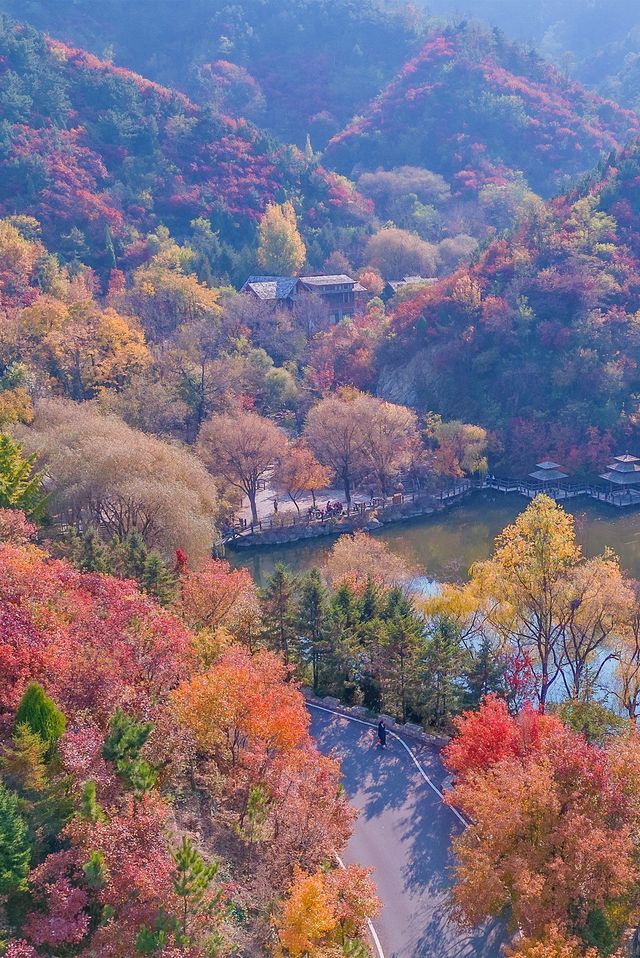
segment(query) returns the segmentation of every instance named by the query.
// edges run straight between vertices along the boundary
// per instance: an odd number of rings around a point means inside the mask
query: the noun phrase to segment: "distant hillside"
[[[382,353],[382,392],[400,391],[422,408],[435,409],[447,417],[478,422],[495,430],[504,447],[504,460],[510,467],[525,466],[538,454],[574,466],[601,455],[600,446],[611,435],[620,446],[636,447],[640,439],[640,146],[627,149],[583,184],[583,188],[538,208],[511,238],[493,240],[472,265],[423,290],[397,308],[393,323],[394,335]]]
[[[475,24],[464,24],[431,34],[418,55],[408,61],[398,75],[369,106],[330,142],[325,154],[326,162],[345,173],[408,164],[425,167],[446,177],[458,192],[473,191],[488,183],[504,182],[521,170],[534,191],[549,197],[571,178],[590,169],[603,153],[617,148],[640,131],[640,117],[569,82],[536,55]]]
[[[322,146],[393,76],[418,45],[427,17],[383,0],[244,0],[240,3],[207,0],[99,0],[0,0],[0,9],[70,44],[82,47],[186,93],[201,102],[222,101],[227,112],[247,115],[282,139],[303,146],[309,132],[315,147]]]
[[[573,78],[628,107],[640,110],[640,7],[636,0],[569,0],[553,3],[543,0],[529,0],[525,3],[509,2],[502,0],[429,0],[428,7],[430,13],[438,15],[452,15],[473,17],[504,30],[510,38],[532,44],[541,54],[556,64]]]
[[[0,215],[29,214],[40,219],[48,245],[69,257],[77,257],[95,266],[108,266],[116,254],[135,260],[138,238],[162,222],[180,237],[194,218],[206,216],[222,237],[238,248],[254,238],[256,222],[268,202],[293,198],[306,221],[316,228],[359,222],[369,209],[346,183],[307,159],[295,148],[282,146],[247,120],[229,117],[193,103],[187,97],[51,39],[29,27],[20,27],[2,18],[0,34]]]

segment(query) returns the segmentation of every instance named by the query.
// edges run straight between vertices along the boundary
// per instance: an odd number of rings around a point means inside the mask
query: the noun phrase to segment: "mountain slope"
[[[125,0],[60,0],[0,0],[0,8],[68,43],[86,48],[101,56],[107,53],[117,62],[207,103],[220,95],[229,102],[250,92],[252,118],[281,138],[302,146],[309,131],[315,146],[321,146],[392,77],[416,47],[426,17],[381,0],[245,0],[241,3],[206,0],[135,2]],[[231,97],[211,85],[212,74],[231,87]]]
[[[640,439],[640,145],[625,150],[579,189],[539,208],[512,236],[494,240],[472,265],[424,290],[397,308],[393,323],[394,335],[383,351],[382,391],[388,392],[395,380],[418,405],[439,411],[445,416],[477,422],[496,430],[504,447],[504,462],[510,467],[527,468],[535,456],[551,456],[568,466],[600,462],[604,448],[614,443],[636,445]]]
[[[550,197],[567,179],[590,169],[603,153],[619,147],[640,130],[639,116],[564,80],[558,72],[535,55],[507,41],[496,31],[490,32],[473,24],[462,24],[431,35],[418,55],[407,62],[400,73],[366,109],[329,142],[325,155],[326,162],[346,173],[356,170],[394,167],[406,164],[426,167],[449,178],[460,192],[473,191],[488,183],[504,182],[521,170],[533,190]]]
[[[306,159],[297,149],[280,145],[245,119],[234,119],[193,103],[187,97],[65,45],[3,19],[0,23],[0,214],[28,214],[40,219],[48,245],[98,266],[108,264],[114,251],[135,258],[138,238],[162,222],[180,236],[194,217],[208,217],[221,236],[238,246],[253,239],[255,224],[268,202],[292,198],[314,226],[355,222],[368,211],[346,184]]]

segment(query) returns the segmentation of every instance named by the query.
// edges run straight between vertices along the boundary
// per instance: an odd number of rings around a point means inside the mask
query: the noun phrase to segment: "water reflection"
[[[461,581],[465,579],[472,564],[490,556],[496,535],[526,507],[527,501],[518,495],[481,494],[447,512],[397,525],[377,533],[393,551],[404,557],[423,574],[420,585],[428,589],[433,581]],[[591,502],[574,503],[578,538],[588,556],[595,555],[609,545],[619,556],[624,570],[640,579],[640,512],[627,512]],[[251,552],[228,552],[232,564],[247,566],[258,583],[263,584],[278,561],[286,562],[298,574],[316,565],[321,565],[335,540],[323,538]]]

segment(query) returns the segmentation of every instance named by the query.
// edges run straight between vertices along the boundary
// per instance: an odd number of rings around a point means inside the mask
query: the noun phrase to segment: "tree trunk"
[[[258,525],[258,518],[256,500],[256,492],[251,492],[253,493],[248,493],[252,516],[252,521],[254,525]]]
[[[344,491],[347,504],[350,505],[351,503],[351,486],[349,472],[345,469],[343,472],[343,477]]]

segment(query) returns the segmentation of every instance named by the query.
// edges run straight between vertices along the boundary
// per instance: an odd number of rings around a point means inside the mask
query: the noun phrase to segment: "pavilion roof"
[[[625,471],[612,471],[610,470],[600,476],[600,478],[618,485],[628,485],[640,483],[640,470],[634,470],[633,472]]]
[[[626,463],[640,463],[640,458],[629,454],[626,454],[613,457],[615,462]]]
[[[640,460],[635,461],[629,461],[633,457],[628,457],[625,461],[621,461],[618,458],[607,466],[607,470],[615,472],[619,474],[636,473],[640,473],[640,465],[638,465]]]
[[[545,470],[548,469],[550,470],[555,469],[561,469],[561,465],[550,460],[545,460],[536,464],[537,468]]]
[[[557,481],[568,478],[568,474],[557,469],[545,468],[536,470],[529,474],[530,477],[541,481]]]

